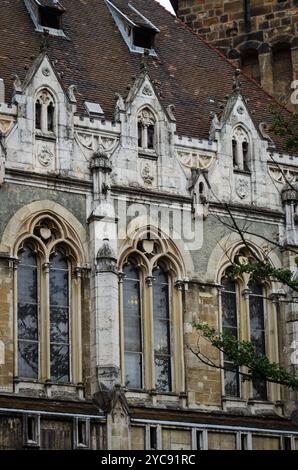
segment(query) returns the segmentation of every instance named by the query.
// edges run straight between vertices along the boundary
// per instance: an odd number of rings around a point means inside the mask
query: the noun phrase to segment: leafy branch
[[[265,355],[258,355],[254,346],[251,342],[244,341],[240,341],[235,337],[229,334],[224,334],[220,333],[206,324],[193,323],[193,327],[208,341],[217,349],[226,355],[233,363],[235,368],[247,368],[247,372],[238,371],[244,381],[250,381],[261,380],[286,386],[293,389],[298,389],[298,378],[276,363],[272,362]],[[219,369],[225,369],[225,367],[215,363],[202,353],[198,345],[197,351],[190,349],[201,361],[209,366]]]

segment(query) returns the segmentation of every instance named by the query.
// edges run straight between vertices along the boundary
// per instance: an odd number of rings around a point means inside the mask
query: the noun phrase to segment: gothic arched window
[[[237,126],[233,132],[232,143],[233,165],[235,170],[244,171],[250,171],[250,164],[251,154],[250,141],[248,135],[244,129],[240,126]]]
[[[266,293],[267,288],[261,284],[253,281],[248,273],[236,279],[232,277],[229,268],[225,272],[221,280],[220,302],[221,308],[221,324],[223,334],[232,336],[236,338],[240,341],[245,341],[249,342],[253,345],[258,356],[265,356],[269,357],[270,361],[278,363],[278,353],[274,348],[277,342],[276,315],[275,304],[271,304]],[[222,375],[223,381],[223,392],[226,397],[234,397],[266,401],[270,390],[270,400],[278,393],[275,389],[269,386],[263,378],[257,379],[250,382],[242,382],[240,374],[248,371],[244,368],[234,366],[233,360],[223,353],[222,358],[223,371]],[[238,252],[236,256],[243,263],[252,258],[243,252]],[[231,260],[234,255],[229,255]],[[270,310],[270,316],[266,313]]]
[[[35,104],[35,129],[40,131],[43,134],[50,134],[55,132],[55,101],[53,97],[49,91],[44,89],[38,93]]]
[[[20,379],[47,380],[53,383],[81,383],[81,356],[80,305],[79,301],[81,294],[80,271],[74,246],[68,244],[66,232],[63,225],[49,217],[37,219],[31,226],[31,232],[19,247],[15,247],[18,258],[16,286],[18,303],[17,307],[17,324],[18,356],[16,364],[16,374]]]
[[[156,122],[155,117],[148,107],[141,110],[138,116],[138,145],[139,149],[146,150],[154,150],[156,143]]]
[[[179,254],[175,253],[172,259],[168,250],[171,244],[163,245],[158,238],[150,238],[150,234],[146,234],[146,239],[135,239],[135,245],[128,250],[120,264],[120,298],[121,341],[122,346],[121,363],[122,384],[130,388],[154,390],[158,393],[180,392],[184,391],[185,384],[183,354],[183,339],[182,294],[183,284],[179,276],[181,269],[173,260],[179,260]]]

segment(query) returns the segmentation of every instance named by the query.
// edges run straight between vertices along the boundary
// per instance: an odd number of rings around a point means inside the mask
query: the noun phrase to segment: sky
[[[155,0],[162,5],[167,9],[173,14],[175,14],[175,13],[171,5],[170,0]]]

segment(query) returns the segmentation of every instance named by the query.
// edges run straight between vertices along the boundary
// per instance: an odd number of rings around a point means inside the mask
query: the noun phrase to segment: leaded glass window
[[[70,276],[68,260],[63,249],[59,248],[51,257],[50,278],[50,348],[51,378],[53,381],[70,382]]]
[[[222,281],[223,290],[222,293],[222,323],[223,333],[231,335],[238,338],[238,325],[237,292],[236,283],[231,279],[225,277]],[[227,355],[224,355],[224,377],[225,395],[235,397],[240,397],[239,368],[235,367],[233,363]]]
[[[265,330],[264,301],[263,287],[259,284],[254,283],[250,283],[249,286],[250,292],[249,299],[250,321],[250,335],[252,344],[253,344],[258,355],[266,355]],[[254,380],[253,383],[253,398],[261,400],[267,400],[267,388],[266,381],[262,380]]]
[[[38,265],[36,253],[30,246],[26,246],[20,255],[20,261],[18,269],[18,376],[24,378],[37,379],[39,374],[39,303],[38,280]]]
[[[170,321],[169,277],[160,267],[153,274],[154,278],[153,283],[153,309],[154,331],[154,356],[155,366],[156,390],[168,392],[172,390],[171,377],[171,345],[170,336],[171,334]]]
[[[124,324],[124,337],[125,371],[125,383],[127,387],[132,388],[141,389],[143,386],[143,350],[142,327],[142,310],[140,290],[141,287],[140,274],[139,270],[129,263],[124,269],[123,300]]]

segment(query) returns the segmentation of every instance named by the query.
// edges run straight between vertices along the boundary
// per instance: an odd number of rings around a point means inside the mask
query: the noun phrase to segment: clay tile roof
[[[177,133],[191,137],[208,138],[210,123],[210,112],[220,112],[220,105],[231,92],[234,67],[228,60],[154,0],[133,0],[129,2],[160,30],[155,41],[157,57],[150,60],[149,73],[159,90],[161,99],[165,106],[171,104],[175,105],[175,114],[177,121]],[[66,10],[63,16],[63,27],[68,39],[51,36],[49,55],[55,62],[57,70],[61,75],[65,88],[71,85],[77,85],[78,113],[85,113],[84,101],[99,102],[107,119],[113,119],[115,104],[115,93],[119,93],[123,96],[127,95],[127,87],[132,84],[132,77],[139,72],[140,54],[130,52],[104,0],[63,0],[63,6]],[[38,55],[41,41],[41,33],[36,32],[23,0],[1,0],[2,10],[6,12],[0,16],[0,77],[5,79],[7,102],[12,98],[12,74],[17,73],[23,81],[34,60]],[[274,100],[253,81],[242,75],[242,94],[249,99],[248,106],[257,126],[262,122],[270,122],[271,118],[268,107]],[[128,0],[113,0],[122,8],[128,8]]]
[[[38,0],[38,2],[41,6],[46,7],[57,9],[63,11],[65,10],[61,2],[62,1],[50,0]]]

